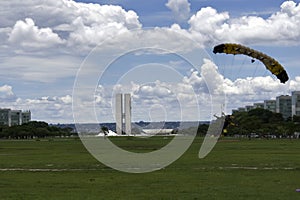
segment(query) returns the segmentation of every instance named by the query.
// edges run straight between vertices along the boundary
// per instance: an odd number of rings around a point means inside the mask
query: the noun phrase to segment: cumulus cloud
[[[131,10],[126,11],[122,7],[110,5],[89,4],[66,0],[37,1],[29,0],[25,2],[10,1],[10,4],[3,0],[0,5],[4,7],[10,6],[14,6],[14,13],[4,12],[0,13],[1,21],[2,25],[0,29],[0,38],[5,37],[8,33],[8,38],[3,38],[12,44],[18,44],[25,47],[55,47],[58,45],[63,45],[67,51],[76,51],[79,53],[87,52],[93,47],[106,39],[133,29],[142,27],[137,13]],[[292,1],[287,1],[282,3],[279,11],[274,13],[267,18],[252,15],[232,18],[228,12],[219,12],[215,9],[211,7],[202,8],[188,19],[189,29],[183,29],[177,24],[173,25],[168,29],[178,31],[194,39],[202,44],[213,44],[221,41],[271,45],[278,44],[298,44],[300,40],[300,5]],[[190,12],[190,3],[186,0],[168,0],[166,6],[172,10],[181,20],[186,20]],[[24,13],[30,13],[25,16]]]
[[[72,103],[72,99],[71,95],[66,95],[68,96],[61,97],[60,100],[65,104],[71,104]]]
[[[32,120],[46,121],[49,123],[69,123],[73,121],[72,116],[72,95],[58,96],[45,96],[33,98],[21,98],[17,96],[14,92],[12,85],[4,85],[0,87],[0,98],[1,102],[0,104],[0,108],[7,108],[21,110],[31,110],[32,114]]]
[[[89,4],[66,0],[37,1],[29,0],[25,2],[10,1],[9,5],[4,1],[0,3],[0,6],[14,6],[14,13],[4,12],[0,14],[3,24],[0,29],[0,37],[10,42],[10,45],[17,44],[26,47],[39,47],[40,51],[44,47],[50,47],[57,48],[57,45],[61,45],[60,48],[65,48],[64,52],[76,52],[82,54],[86,53],[94,47],[108,38],[112,38],[120,33],[128,32],[129,30],[142,27],[138,14],[131,10],[126,11],[122,7],[110,5]],[[180,32],[204,45],[211,45],[222,41],[258,44],[266,44],[270,45],[279,44],[299,44],[300,34],[300,5],[292,1],[287,1],[282,3],[279,11],[274,13],[267,18],[263,18],[258,16],[243,16],[234,18],[227,12],[219,12],[215,9],[211,7],[202,8],[188,19],[189,29],[182,29],[179,25],[175,24],[168,28],[166,26],[160,30],[168,29]],[[190,13],[190,3],[186,0],[168,0],[166,6],[172,10],[181,20],[187,20]],[[157,38],[154,32],[153,38]],[[5,39],[6,34],[10,36]],[[24,13],[30,13],[25,16]]]
[[[189,17],[190,13],[190,4],[188,0],[168,0],[168,3],[167,1],[166,5],[173,13],[176,19],[180,21],[186,20]]]
[[[49,123],[72,123],[73,119],[72,118],[72,113],[71,98],[70,94],[65,96],[59,96],[61,97],[55,96],[52,97],[46,96],[38,98],[26,98],[24,99],[20,98],[16,98],[15,101],[1,103],[1,107],[14,109],[29,110],[31,111],[32,115],[32,120],[45,121]]]
[[[65,48],[72,52],[79,49],[74,47],[81,47],[79,53],[87,52],[104,40],[115,35],[132,29],[141,27],[137,14],[133,10],[126,11],[120,6],[79,3],[72,0],[52,0],[48,1],[38,0],[29,0],[24,2],[16,1],[10,1],[9,3],[5,1],[0,2],[0,7],[10,7],[14,9],[14,12],[0,12],[1,22],[1,26],[6,28],[0,28],[0,37],[2,32],[8,33],[8,40],[13,47],[16,44],[23,47],[38,47],[40,51],[44,48],[53,47],[57,47],[57,44],[64,44]],[[26,50],[30,51],[31,49]]]
[[[55,46],[55,45],[64,43],[64,41],[55,33],[49,28],[40,28],[35,25],[34,21],[30,18],[26,18],[25,21],[20,20],[16,22],[16,23],[11,31],[9,35],[8,41],[11,43],[22,46],[23,47],[47,48]]]
[[[2,85],[4,86],[0,86],[0,97],[1,101],[6,101],[10,102],[16,99],[16,97],[13,91],[12,86],[8,85]]]
[[[280,11],[276,12],[266,19],[258,16],[244,16],[237,18],[231,18],[228,12],[222,12],[220,14],[217,10],[211,7],[202,8],[190,18],[189,22],[190,26],[189,31],[197,41],[204,43],[213,43],[222,41],[231,42],[235,42],[257,44],[266,44],[270,45],[279,44],[299,44],[300,34],[300,5],[292,1],[287,1],[282,3]]]

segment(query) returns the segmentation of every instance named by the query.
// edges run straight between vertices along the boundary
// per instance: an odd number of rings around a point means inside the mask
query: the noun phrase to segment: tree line
[[[271,135],[279,137],[286,137],[293,136],[295,132],[300,132],[300,116],[294,116],[287,119],[284,119],[281,113],[275,113],[271,111],[259,108],[257,108],[247,112],[243,111],[244,112],[236,112],[231,115],[226,116],[225,124],[228,124],[227,127],[224,127],[224,136],[228,135],[230,136],[238,134],[239,135],[255,135],[259,137],[267,137]]]
[[[40,121],[30,121],[30,122],[19,125],[8,127],[10,126],[3,126],[5,125],[0,126],[0,138],[3,139],[30,139],[37,138],[56,137],[65,137],[74,135],[78,134],[74,133],[72,128],[68,127],[62,128],[55,126],[49,125],[48,123]]]
[[[260,108],[258,108],[248,111],[244,111],[236,112],[231,115],[226,115],[222,135],[227,136],[242,135],[250,137],[251,135],[256,137],[267,138],[272,136],[281,137],[288,137],[293,136],[297,133],[300,133],[300,116],[294,116],[287,119],[284,119],[281,113],[275,113],[271,111]],[[209,127],[209,124],[202,124],[197,127],[193,127],[178,132],[185,134],[197,131],[197,136],[205,136]]]

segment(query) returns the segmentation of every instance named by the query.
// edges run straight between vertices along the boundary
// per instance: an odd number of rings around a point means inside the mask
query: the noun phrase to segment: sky
[[[148,1],[128,0],[83,0],[79,1],[67,0],[23,0],[0,1],[0,107],[25,110],[31,110],[33,120],[45,121],[49,123],[72,123],[78,120],[82,122],[114,122],[114,95],[119,92],[132,94],[132,121],[210,120],[215,114],[223,112],[230,114],[232,109],[274,98],[279,95],[286,95],[295,90],[300,90],[300,79],[298,65],[300,58],[300,1],[268,0],[263,1],[229,0],[154,0]],[[244,56],[213,54],[212,50],[215,45],[228,42],[240,43],[263,52],[273,57],[284,66],[290,78],[284,85],[258,61],[251,63],[251,59]]]

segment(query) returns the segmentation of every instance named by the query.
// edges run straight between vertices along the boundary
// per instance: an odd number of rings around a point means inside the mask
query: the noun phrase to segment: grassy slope
[[[300,199],[300,193],[295,192],[295,188],[300,188],[300,140],[246,140],[235,142],[231,141],[219,142],[211,153],[204,159],[198,159],[198,153],[202,140],[197,138],[189,150],[179,159],[174,163],[166,168],[155,172],[144,174],[129,174],[116,171],[101,164],[89,154],[78,140],[30,141],[0,141],[0,169],[7,168],[31,168],[38,169],[42,168],[65,169],[81,169],[78,171],[39,172],[21,171],[0,171],[0,199],[266,199]],[[156,149],[168,142],[161,137],[156,137],[150,142],[146,140],[116,139],[115,143],[134,151],[133,147],[151,149]],[[251,167],[246,170],[242,167]]]

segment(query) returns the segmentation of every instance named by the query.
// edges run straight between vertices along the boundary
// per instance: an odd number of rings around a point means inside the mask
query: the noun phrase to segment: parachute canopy
[[[236,55],[237,54],[243,54],[259,60],[265,65],[268,70],[278,78],[281,82],[281,83],[285,83],[289,78],[286,71],[285,70],[281,64],[273,58],[263,53],[250,48],[239,44],[226,43],[222,44],[221,44],[214,47],[213,51],[215,54],[218,53],[223,53]]]

